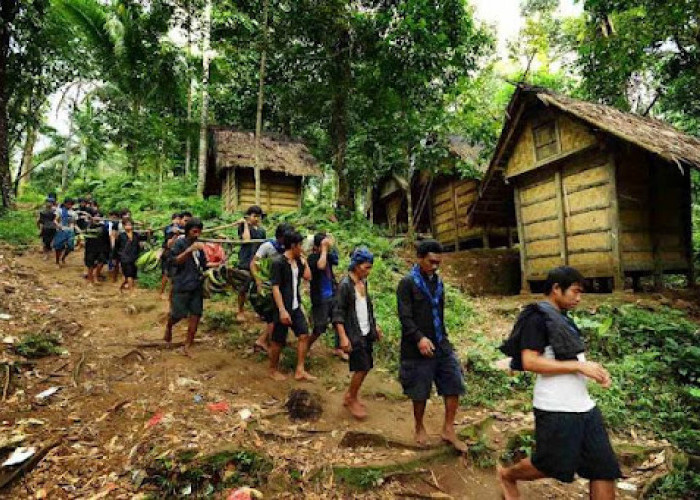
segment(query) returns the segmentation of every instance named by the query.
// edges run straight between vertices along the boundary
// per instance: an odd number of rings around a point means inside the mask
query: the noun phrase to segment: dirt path
[[[248,345],[230,346],[231,332],[200,332],[192,361],[172,350],[138,345],[160,342],[168,304],[152,291],[140,290],[131,295],[119,293],[117,285],[107,282],[90,288],[82,278],[81,253],[70,256],[68,266],[60,270],[31,252],[15,258],[7,248],[0,250],[0,308],[12,317],[0,322],[0,338],[38,331],[60,331],[66,354],[42,358],[13,378],[7,401],[2,403],[1,437],[20,430],[26,435],[24,445],[40,447],[60,439],[39,466],[0,494],[2,498],[133,498],[149,490],[139,487],[149,463],[176,450],[191,449],[209,453],[226,448],[252,449],[268,454],[274,466],[263,489],[272,498],[394,498],[407,491],[425,494],[443,493],[455,498],[478,499],[500,498],[493,470],[481,470],[442,447],[424,453],[409,448],[379,446],[339,447],[346,431],[376,433],[398,442],[411,442],[412,418],[409,402],[402,399],[394,374],[378,369],[369,377],[365,390],[371,415],[364,423],[352,420],[342,406],[342,394],[349,378],[346,365],[332,357],[325,347],[318,345],[311,364],[319,379],[316,383],[274,382],[266,378],[264,359],[249,349],[260,325],[251,317],[247,323],[235,327]],[[411,461],[420,472],[394,476],[394,480],[363,493],[346,494],[328,471],[331,467],[383,466]],[[305,388],[320,395],[324,412],[320,421],[302,425],[291,422],[282,406],[291,388]],[[582,483],[563,485],[548,481],[525,489],[526,498],[578,498],[586,490]],[[442,409],[437,399],[428,405],[427,425],[437,442]],[[489,416],[486,410],[463,410],[457,417],[462,426]],[[513,424],[507,418],[491,424],[498,443]],[[37,401],[36,394],[55,385],[62,389],[45,401]],[[207,404],[224,402],[230,407],[228,412],[212,412]],[[206,310],[222,310],[229,306],[221,301],[207,304]],[[182,340],[184,325],[175,330],[175,341]],[[239,411],[249,410],[252,416],[244,421]],[[477,305],[481,309],[489,307],[482,298]]]

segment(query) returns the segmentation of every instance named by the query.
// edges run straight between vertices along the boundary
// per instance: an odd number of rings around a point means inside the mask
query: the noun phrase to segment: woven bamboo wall
[[[261,171],[261,206],[265,212],[286,212],[293,211],[299,208],[301,204],[301,178],[268,171]],[[222,186],[222,201],[227,211],[244,210],[248,207],[255,204],[255,182],[253,169],[245,169],[226,169]]]

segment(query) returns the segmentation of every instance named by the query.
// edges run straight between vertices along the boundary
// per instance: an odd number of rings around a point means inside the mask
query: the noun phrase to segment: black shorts
[[[44,250],[47,251],[51,250],[54,237],[56,233],[56,228],[45,228],[41,230],[41,237]]]
[[[532,465],[545,475],[563,482],[573,482],[575,473],[588,480],[614,480],[622,477],[619,465],[609,440],[600,409],[596,407],[585,413],[551,412],[535,409],[535,449],[532,459]]]
[[[312,304],[312,308],[311,312],[313,327],[313,334],[319,336],[326,332],[332,321],[332,317],[334,304],[334,299],[330,298],[316,304]]]
[[[309,331],[308,324],[301,308],[298,308],[290,312],[292,323],[291,327],[295,335],[298,337],[302,335],[308,335]],[[285,346],[289,327],[276,320],[272,333],[272,341]]]
[[[201,317],[203,313],[203,292],[201,287],[191,291],[173,291],[172,295],[171,304],[170,315],[173,320],[178,320],[193,316]]]
[[[128,278],[137,279],[137,267],[135,262],[122,262],[121,267],[124,278]]]
[[[461,366],[454,352],[443,353],[432,358],[410,359],[401,360],[399,374],[404,394],[414,401],[425,401],[429,399],[432,391],[432,387],[434,382],[439,396],[456,396],[464,394],[465,389]]]
[[[85,248],[84,260],[85,266],[89,268],[95,267],[97,265],[106,263],[108,259],[107,254],[103,248],[91,248],[88,244]]]
[[[369,372],[373,367],[373,342],[369,341],[366,337],[352,342],[352,349],[349,355],[349,370],[352,372]]]

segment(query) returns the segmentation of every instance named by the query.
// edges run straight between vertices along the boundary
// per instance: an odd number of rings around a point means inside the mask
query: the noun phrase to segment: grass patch
[[[33,244],[39,241],[36,219],[34,212],[26,210],[19,210],[17,211],[8,211],[0,214],[0,240],[23,250],[29,247]]]
[[[14,351],[18,354],[27,358],[39,358],[48,356],[61,354],[63,352],[60,346],[61,342],[60,337],[54,334],[36,333],[32,333],[24,336],[19,343],[14,346]]]

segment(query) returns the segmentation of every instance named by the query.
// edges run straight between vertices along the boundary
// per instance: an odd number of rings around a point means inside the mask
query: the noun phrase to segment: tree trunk
[[[62,166],[61,181],[61,193],[65,195],[68,185],[68,174],[70,158],[70,146],[74,131],[74,123],[73,116],[75,108],[75,100],[70,110],[69,121],[69,128],[64,150],[64,161]]]
[[[192,151],[191,142],[190,126],[192,118],[192,79],[190,73],[190,64],[192,37],[192,7],[188,1],[187,10],[188,8],[187,35],[187,47],[186,52],[188,88],[187,91],[187,120],[185,134],[186,132],[186,146],[184,170],[184,176],[189,178]]]
[[[261,202],[260,191],[261,193],[260,166],[260,146],[262,130],[262,115],[264,99],[264,87],[267,47],[267,29],[269,5],[269,0],[264,0],[263,5],[262,41],[259,74],[259,86],[256,116],[255,147],[254,178],[255,178],[255,199],[256,205],[260,206]]]
[[[33,167],[33,155],[38,133],[38,127],[32,124],[27,129],[25,143],[23,150],[22,158],[15,182],[15,192],[18,197],[24,188],[31,180],[31,174]]]
[[[198,156],[198,172],[197,193],[200,198],[203,198],[206,179],[207,141],[208,90],[209,76],[209,72],[211,13],[212,7],[211,0],[207,0],[204,13],[203,63],[202,96],[200,122],[199,147]]]
[[[330,135],[333,158],[333,167],[338,177],[337,208],[351,211],[355,211],[355,203],[354,188],[350,184],[346,167],[347,135],[347,96],[350,84],[351,74],[349,51],[350,47],[350,33],[346,25],[338,28],[338,37],[334,49],[331,73],[331,86],[333,90],[330,125]]]
[[[130,134],[129,141],[127,145],[127,154],[129,158],[130,172],[133,177],[137,176],[139,167],[138,152],[138,148],[136,144],[136,139],[135,134]],[[132,126],[138,126],[140,122],[140,104],[137,100],[132,103]]]
[[[406,147],[407,173],[407,177],[408,187],[406,191],[407,209],[407,220],[408,224],[407,233],[409,240],[412,238],[414,231],[414,216],[412,194],[412,178],[414,170],[414,157],[410,151],[410,147]]]
[[[8,105],[9,96],[7,90],[7,72],[8,56],[10,48],[10,29],[17,12],[18,2],[14,0],[0,0],[0,194],[2,198],[2,208],[6,209],[11,207],[13,203],[10,167]]]

